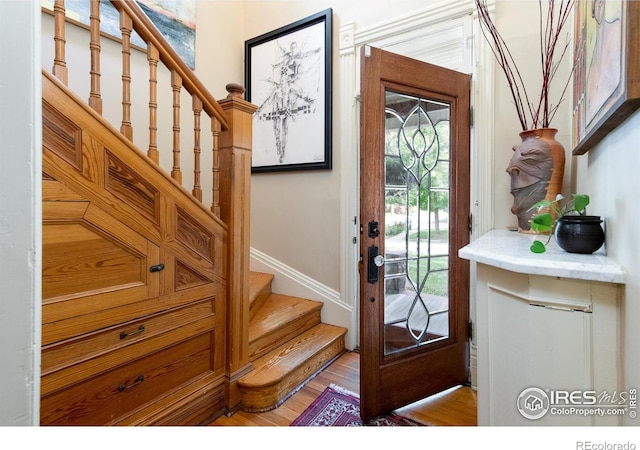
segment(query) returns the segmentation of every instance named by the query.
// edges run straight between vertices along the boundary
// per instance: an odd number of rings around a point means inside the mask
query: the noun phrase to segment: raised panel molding
[[[82,132],[80,127],[66,117],[47,102],[43,100],[42,108],[43,134],[43,146],[54,153],[77,169],[78,171],[82,172]]]
[[[213,262],[213,257],[215,253],[214,245],[215,241],[212,234],[201,226],[197,221],[181,208],[176,207],[176,239],[189,248],[204,258],[208,261]]]
[[[175,291],[187,289],[212,282],[204,276],[180,261],[176,260],[175,271],[175,280],[174,287]]]
[[[43,246],[43,261],[47,262],[43,269],[43,299],[72,295],[82,296],[94,291],[114,290],[146,282],[146,255],[135,253],[122,246],[112,238],[108,237],[92,225],[82,221],[59,223],[45,223],[43,230],[46,245]]]
[[[154,186],[146,182],[143,177],[136,172],[109,151],[105,149],[105,189],[149,218],[153,223],[158,224],[160,219],[159,192]]]

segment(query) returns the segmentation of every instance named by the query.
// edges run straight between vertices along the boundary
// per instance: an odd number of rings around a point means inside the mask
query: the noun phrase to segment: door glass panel
[[[407,95],[387,90],[386,94],[385,143],[385,202],[384,329],[385,355],[415,348],[445,339],[449,336],[449,195],[450,177],[449,166],[450,106],[440,102]]]

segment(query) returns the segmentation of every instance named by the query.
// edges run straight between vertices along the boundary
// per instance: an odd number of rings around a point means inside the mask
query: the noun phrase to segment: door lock
[[[378,280],[378,269],[384,265],[385,260],[383,255],[378,254],[378,246],[369,246],[368,249],[368,258],[367,279],[369,283],[376,283]]]
[[[368,236],[371,238],[375,238],[379,236],[380,232],[379,227],[379,223],[376,221],[371,220],[368,224]]]

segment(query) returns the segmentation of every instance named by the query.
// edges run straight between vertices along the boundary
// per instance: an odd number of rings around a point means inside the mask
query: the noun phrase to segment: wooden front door
[[[468,382],[469,364],[469,265],[456,254],[469,240],[469,204],[470,76],[374,48],[365,45],[361,57],[361,198],[360,335],[361,369],[360,387],[362,419],[367,420],[451,387]]]

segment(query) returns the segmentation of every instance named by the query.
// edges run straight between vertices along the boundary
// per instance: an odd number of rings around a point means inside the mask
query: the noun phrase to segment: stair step
[[[266,273],[251,271],[249,277],[249,288],[250,320],[254,317],[257,311],[259,311],[272,292],[272,282],[275,275]]]
[[[301,333],[320,323],[322,303],[310,300],[278,294],[270,294],[268,298],[251,320],[249,328],[249,348],[250,360],[254,361],[269,351],[291,339]]]
[[[344,339],[347,330],[341,327],[320,323],[281,346],[254,361],[254,370],[239,380],[238,384],[242,399],[243,408],[248,411],[260,412],[276,408],[300,387],[303,383],[325,367],[345,350]]]

